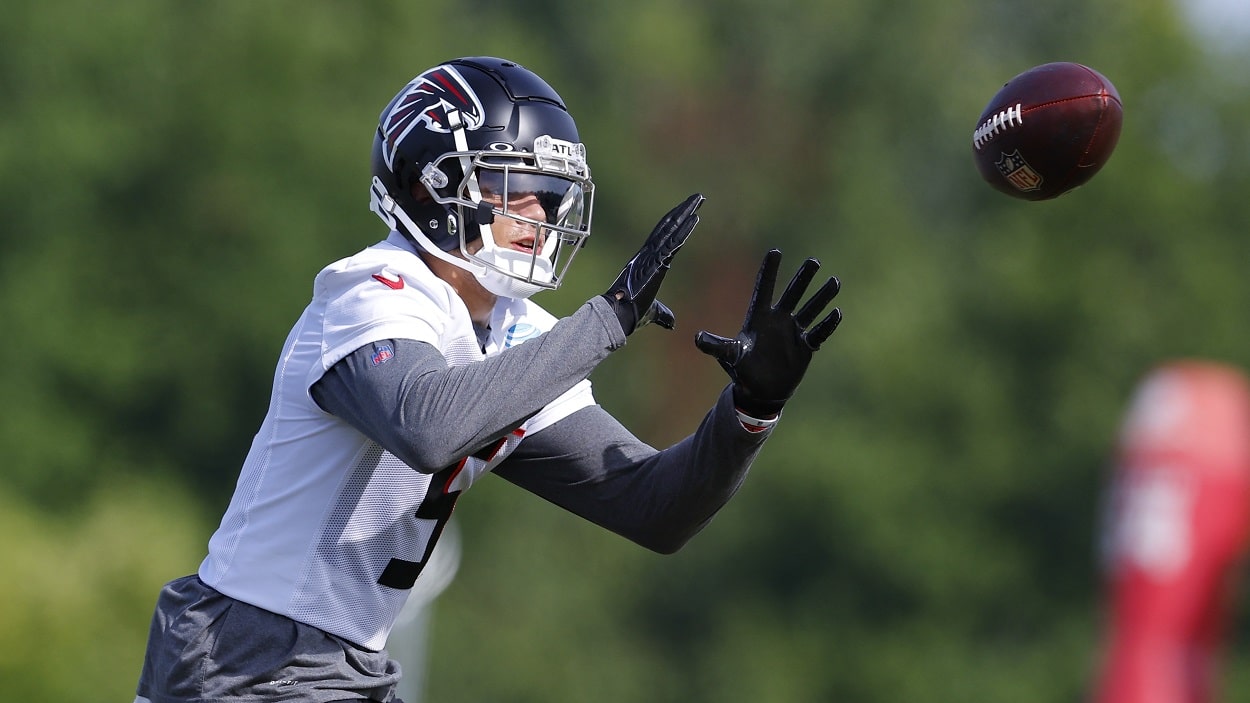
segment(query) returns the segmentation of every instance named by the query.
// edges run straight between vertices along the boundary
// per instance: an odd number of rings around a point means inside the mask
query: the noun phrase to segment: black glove
[[[700,194],[694,194],[670,211],[661,219],[635,256],[630,260],[611,287],[603,295],[613,306],[626,336],[640,327],[652,322],[670,330],[674,327],[675,317],[671,310],[655,298],[673,257],[699,222],[696,212],[706,198]]]
[[[835,308],[816,325],[810,326],[838,293],[840,284],[836,277],[830,277],[797,313],[793,312],[821,264],[815,259],[805,259],[774,307],[771,302],[782,252],[774,248],[765,254],[742,329],[734,339],[728,339],[702,330],[695,338],[696,347],[719,361],[734,383],[734,400],[739,410],[755,418],[768,419],[779,413],[802,379],[813,354],[838,326],[842,318],[841,309]]]

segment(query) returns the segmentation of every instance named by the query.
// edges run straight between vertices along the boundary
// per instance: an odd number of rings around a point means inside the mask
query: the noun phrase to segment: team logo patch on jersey
[[[478,97],[454,67],[443,65],[426,71],[409,83],[404,93],[395,100],[390,110],[380,122],[386,141],[385,155],[387,166],[393,169],[396,150],[399,144],[410,131],[420,125],[433,132],[447,134],[452,130],[447,113],[455,111],[460,113],[465,129],[474,130],[482,126],[484,111]]]
[[[394,354],[393,348],[389,345],[381,344],[374,344],[374,353],[371,358],[372,366],[378,366],[393,358]]]
[[[505,348],[513,347],[527,340],[538,336],[543,332],[532,324],[522,322],[512,326],[507,330],[504,343]]]

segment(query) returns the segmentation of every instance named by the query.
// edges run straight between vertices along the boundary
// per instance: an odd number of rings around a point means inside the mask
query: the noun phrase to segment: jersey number
[[[416,562],[397,558],[392,558],[377,581],[379,585],[397,589],[411,589],[426,564],[451,515],[461,491],[450,491],[450,486],[469,460],[490,461],[504,446],[509,437],[505,436],[471,456],[461,460],[454,465],[433,475],[430,482],[430,491],[417,510],[415,517],[420,520],[432,521],[434,525],[420,561]]]
[[[419,520],[432,522],[433,526],[420,561],[413,561],[392,557],[377,581],[379,585],[402,590],[411,589],[433,553],[434,548],[451,516],[461,491],[448,492],[448,488],[465,463],[463,461],[436,474],[431,477],[429,492],[416,511],[415,517]]]

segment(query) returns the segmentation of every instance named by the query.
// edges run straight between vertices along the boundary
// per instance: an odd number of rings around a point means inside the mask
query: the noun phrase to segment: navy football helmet
[[[382,111],[372,150],[371,209],[391,228],[399,231],[425,251],[474,274],[486,289],[497,295],[519,298],[559,286],[573,257],[589,235],[594,190],[583,144],[562,99],[541,77],[513,62],[489,56],[449,60],[418,75]],[[532,234],[519,241],[496,243],[491,224],[503,216]],[[523,200],[530,204],[525,209],[516,204]]]

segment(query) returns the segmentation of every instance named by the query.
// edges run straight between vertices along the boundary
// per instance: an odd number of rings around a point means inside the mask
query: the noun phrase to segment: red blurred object
[[[1124,420],[1103,537],[1108,611],[1105,656],[1094,698],[1095,703],[1208,703],[1215,700],[1221,650],[1233,605],[1232,599],[1250,533],[1250,384],[1241,372],[1231,367],[1198,360],[1167,364],[1144,378]]]

